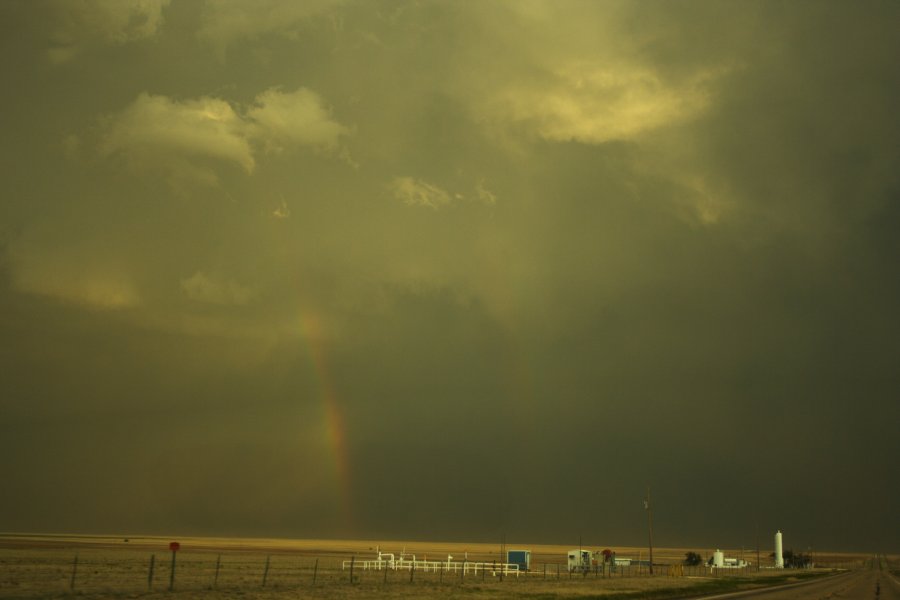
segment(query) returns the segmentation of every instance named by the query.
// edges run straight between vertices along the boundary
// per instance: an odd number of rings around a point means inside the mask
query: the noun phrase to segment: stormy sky
[[[647,539],[643,499],[650,485],[657,546],[752,546],[758,526],[765,547],[776,529],[784,530],[786,549],[898,550],[900,337],[900,59],[900,4],[892,1],[672,2],[149,0],[12,0],[0,3],[0,125],[0,531],[130,533],[494,541],[636,545]]]

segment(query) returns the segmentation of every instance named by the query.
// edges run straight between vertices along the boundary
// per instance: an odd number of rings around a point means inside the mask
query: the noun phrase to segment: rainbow
[[[322,405],[326,437],[333,463],[333,470],[336,474],[341,512],[345,527],[352,529],[350,470],[347,448],[345,427],[336,392],[328,366],[320,319],[312,313],[303,313],[301,317],[301,326],[303,335],[308,342],[309,352],[318,383],[318,392]]]

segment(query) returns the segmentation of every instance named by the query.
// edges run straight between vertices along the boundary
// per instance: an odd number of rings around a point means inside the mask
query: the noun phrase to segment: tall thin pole
[[[647,497],[645,503],[645,508],[648,514],[649,549],[649,574],[653,575],[653,558],[652,525],[652,512],[650,491],[650,487],[648,485],[647,492]]]
[[[77,570],[78,562],[78,555],[76,552],[73,562],[72,572],[70,582],[70,590],[74,590]]]
[[[176,550],[171,551],[172,555],[170,573],[170,580],[169,591],[173,591],[174,589],[175,572],[176,564]]]
[[[758,522],[756,525],[756,559],[757,557],[756,566],[757,573],[760,569],[760,554],[759,535]]]
[[[152,554],[150,560],[148,576],[148,590],[152,589],[153,576],[155,564],[155,554]]]
[[[505,530],[501,535],[501,547],[500,551],[501,559],[501,564],[500,581],[503,581],[506,568],[506,563],[507,559],[506,555]]]

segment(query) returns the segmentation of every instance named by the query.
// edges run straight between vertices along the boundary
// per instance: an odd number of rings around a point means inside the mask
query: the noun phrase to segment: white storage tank
[[[774,541],[774,552],[775,568],[784,568],[783,552],[782,539],[782,534],[779,529],[775,534]]]
[[[724,567],[724,552],[717,549],[713,554],[713,566],[719,568]]]

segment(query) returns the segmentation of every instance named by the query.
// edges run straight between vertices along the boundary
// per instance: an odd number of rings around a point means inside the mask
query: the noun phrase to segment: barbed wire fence
[[[526,584],[530,581],[568,581],[586,579],[701,576],[710,577],[747,576],[755,567],[712,569],[706,566],[663,565],[654,576],[643,565],[595,565],[590,569],[570,571],[564,563],[548,562],[533,564],[530,570],[515,576],[500,577],[501,569],[482,568],[478,570],[445,568],[435,561],[436,568],[364,568],[365,562],[354,556],[349,562],[345,555],[312,556],[287,553],[256,554],[229,552],[181,551],[174,554],[166,551],[148,552],[141,550],[120,551],[55,549],[33,550],[25,552],[5,550],[0,554],[0,597],[20,594],[26,596],[48,591],[55,593],[86,592],[133,593],[170,590],[177,591],[277,589],[349,585],[378,586],[415,585],[460,586],[468,583],[507,582],[511,585]]]
[[[125,556],[88,551],[79,551],[66,558],[57,552],[44,556],[34,552],[22,557],[3,556],[0,592],[21,591],[25,593],[46,590],[57,592],[132,592],[174,590],[226,590],[264,588],[288,588],[343,585],[394,585],[422,583],[444,585],[454,585],[497,579],[489,570],[483,570],[476,574],[453,573],[441,568],[436,570],[396,569],[371,570],[343,568],[341,557],[321,557],[278,555],[259,555],[207,554],[179,552],[173,566],[170,553],[160,552],[143,555]]]

